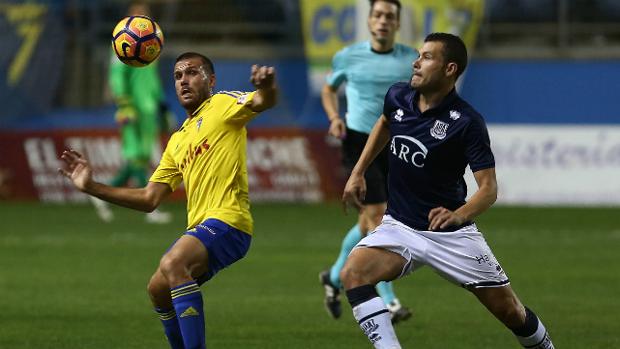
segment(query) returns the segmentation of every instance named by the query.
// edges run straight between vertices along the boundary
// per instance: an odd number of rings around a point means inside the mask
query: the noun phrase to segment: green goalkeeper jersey
[[[149,161],[154,144],[158,137],[159,131],[159,122],[160,104],[164,98],[162,86],[156,61],[142,68],[137,68],[126,65],[113,56],[111,60],[109,74],[109,83],[112,94],[119,108],[133,108],[135,116],[122,123],[121,130],[122,154],[126,160]]]

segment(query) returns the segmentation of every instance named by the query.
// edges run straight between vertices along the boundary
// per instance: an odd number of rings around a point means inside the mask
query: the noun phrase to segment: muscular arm
[[[339,113],[339,104],[337,90],[335,87],[325,84],[321,92],[321,102],[330,123],[329,134],[335,137],[340,138],[344,137],[345,129],[345,125],[344,121],[340,118]]]
[[[455,213],[462,217],[466,222],[473,219],[485,211],[495,203],[497,196],[497,184],[495,170],[494,168],[489,168],[487,169],[480,170],[473,173],[479,189],[474,193],[468,202],[456,210]]]
[[[387,118],[382,114],[375,124],[369,136],[361,155],[352,172],[354,173],[363,175],[370,164],[383,149],[389,140],[389,124]]]
[[[74,185],[78,190],[106,201],[122,206],[142,211],[149,212],[153,211],[172,191],[168,184],[149,182],[145,188],[119,188],[110,186],[94,181],[92,177],[92,169],[88,161],[79,153],[73,150],[63,152],[61,159],[64,163],[66,167],[58,169],[61,174],[71,180]]]
[[[84,188],[83,192],[97,197],[103,200],[125,207],[146,212],[151,212],[172,192],[169,186],[163,183],[149,182],[145,188],[119,188],[106,185],[98,182],[92,181],[88,186]]]
[[[497,199],[497,182],[494,168],[480,170],[475,172],[474,176],[478,186],[478,190],[474,194],[469,201],[455,211],[451,211],[443,207],[433,208],[429,213],[429,230],[443,229],[453,225],[456,226],[473,219],[488,209]]]

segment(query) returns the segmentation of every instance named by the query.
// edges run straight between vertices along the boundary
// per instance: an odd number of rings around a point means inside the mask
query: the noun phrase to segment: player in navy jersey
[[[392,84],[399,81],[407,81],[410,77],[410,61],[417,57],[417,52],[412,48],[395,42],[395,36],[399,26],[400,2],[396,0],[371,0],[370,12],[368,18],[368,26],[372,36],[370,40],[348,46],[336,53],[333,59],[332,72],[328,76],[322,91],[322,103],[330,123],[329,134],[342,140],[343,165],[349,173],[360,156],[370,132],[381,112],[385,93]],[[339,296],[341,285],[339,274],[349,253],[362,237],[379,225],[386,209],[387,193],[387,148],[371,165],[366,174],[369,190],[358,216],[358,223],[351,228],[343,239],[339,256],[331,268],[320,273],[318,278],[325,289],[325,307],[333,318],[340,318],[341,308]],[[377,290],[390,311],[394,324],[411,316],[409,309],[403,307],[393,291],[391,283],[382,282],[377,285]],[[340,118],[337,92],[340,85],[346,81],[347,112],[346,119]]]
[[[491,313],[515,334],[522,346],[527,348],[548,349],[554,348],[546,329],[535,314],[523,305],[510,286],[509,279],[472,220],[489,208],[497,199],[497,186],[494,159],[485,122],[481,115],[455,92],[455,82],[467,66],[467,51],[460,37],[445,33],[434,33],[427,36],[420,51],[420,56],[413,64],[413,74],[410,83],[398,83],[392,86],[385,97],[383,113],[373,128],[366,145],[345,187],[343,202],[359,208],[366,192],[366,183],[363,175],[370,163],[385,146],[389,143],[388,208],[379,227],[359,242],[349,256],[341,273],[342,280],[356,320],[375,348],[401,348],[390,321],[388,311],[374,289],[376,282],[394,280],[427,265],[446,279],[472,292]],[[467,190],[463,176],[467,164],[473,172],[478,188],[469,201],[465,201]]]

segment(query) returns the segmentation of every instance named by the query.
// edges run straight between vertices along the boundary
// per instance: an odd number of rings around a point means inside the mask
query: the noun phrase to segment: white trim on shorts
[[[429,266],[441,276],[451,282],[466,288],[500,287],[510,284],[509,279],[475,224],[469,225],[455,231],[440,232],[417,230],[410,227],[388,215],[384,215],[381,223],[376,229],[361,240],[354,248],[369,247],[382,248],[398,254],[407,261],[398,277],[402,277],[425,265]]]

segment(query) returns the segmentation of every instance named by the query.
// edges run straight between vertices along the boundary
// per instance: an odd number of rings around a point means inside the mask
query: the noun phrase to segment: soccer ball
[[[158,58],[163,47],[164,38],[161,29],[157,23],[147,16],[129,16],[121,20],[115,27],[112,34],[112,47],[116,55],[120,61],[131,66],[140,67],[146,66]]]

